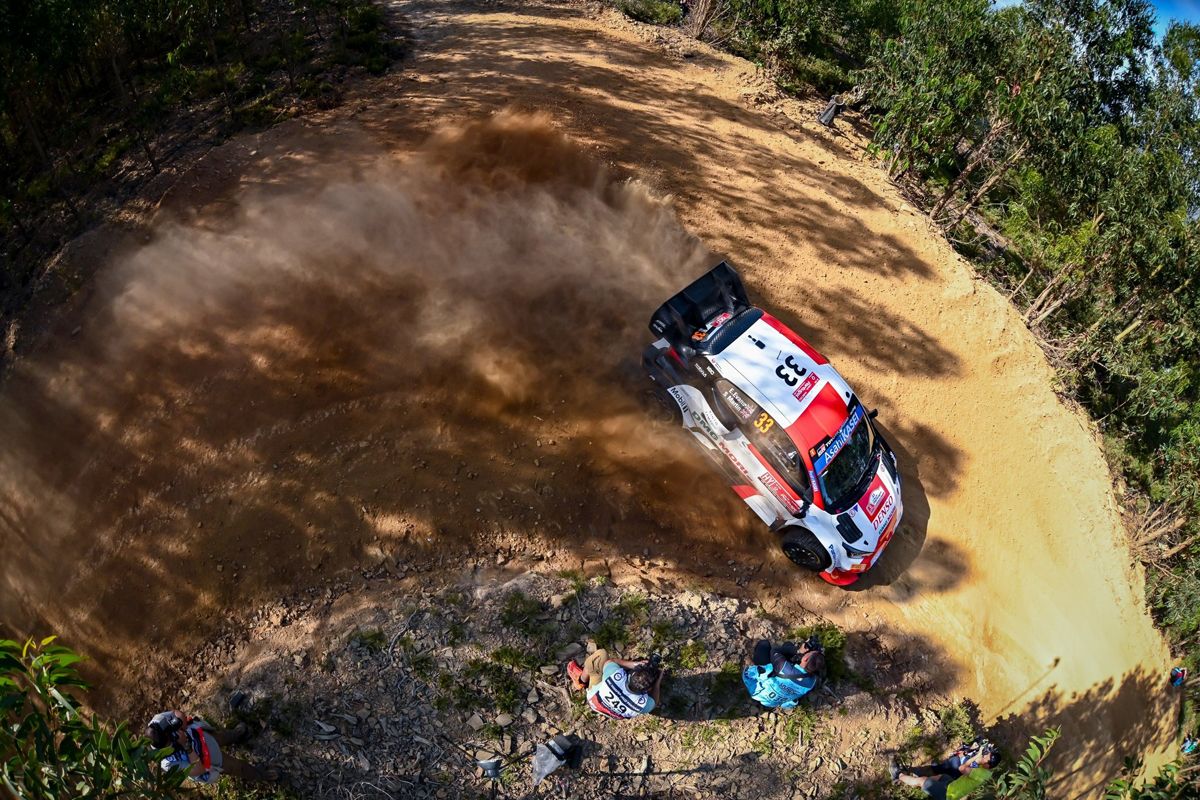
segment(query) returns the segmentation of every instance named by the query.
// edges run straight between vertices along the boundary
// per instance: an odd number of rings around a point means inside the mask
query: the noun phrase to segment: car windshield
[[[824,455],[818,459],[814,465],[817,469],[826,506],[830,509],[845,509],[856,499],[853,495],[871,464],[874,447],[874,437],[872,429],[860,404],[856,405],[844,426],[831,441]]]

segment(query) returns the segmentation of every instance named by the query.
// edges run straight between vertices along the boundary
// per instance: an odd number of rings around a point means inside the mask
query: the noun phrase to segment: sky
[[[1159,0],[1153,3],[1157,12],[1156,30],[1160,35],[1164,32],[1170,20],[1176,20],[1200,23],[1200,0]]]
[[[1175,20],[1200,23],[1200,0],[1156,0],[1151,3],[1155,7],[1157,18],[1155,28],[1160,37],[1165,31],[1170,21]],[[1008,6],[1017,4],[1021,0],[993,0],[994,5],[998,7]]]

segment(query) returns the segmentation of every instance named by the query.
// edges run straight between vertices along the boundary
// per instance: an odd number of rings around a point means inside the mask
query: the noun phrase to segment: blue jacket
[[[771,675],[773,667],[752,665],[746,668],[743,673],[743,680],[752,698],[757,702],[769,708],[791,708],[796,706],[801,698],[811,691],[817,683],[817,676],[808,674],[802,669],[791,664],[787,674]]]

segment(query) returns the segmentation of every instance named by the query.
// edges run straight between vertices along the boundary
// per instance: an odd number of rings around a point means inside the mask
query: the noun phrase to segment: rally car
[[[652,316],[649,329],[660,338],[644,351],[643,366],[654,385],[653,394],[722,470],[735,491],[763,522],[780,535],[780,546],[789,559],[837,586],[853,584],[877,559],[897,529],[902,514],[901,483],[896,456],[874,425],[875,411],[868,412],[839,373],[802,338],[770,314],[750,304],[740,276],[724,261],[663,304]]]

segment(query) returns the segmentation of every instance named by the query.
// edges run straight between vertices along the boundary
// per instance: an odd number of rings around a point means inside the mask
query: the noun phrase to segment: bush
[[[683,13],[682,7],[677,3],[666,0],[618,0],[618,8],[629,17],[645,23],[664,25],[673,25],[682,21]]]
[[[181,771],[164,774],[155,767],[159,754],[146,739],[132,735],[123,725],[113,726],[83,711],[74,691],[88,688],[73,667],[83,658],[64,646],[55,645],[53,635],[36,644],[31,640],[22,645],[10,640],[0,640],[0,758],[0,783],[21,800],[57,800],[68,797],[120,797],[141,800],[181,797],[178,787],[186,775]]]

